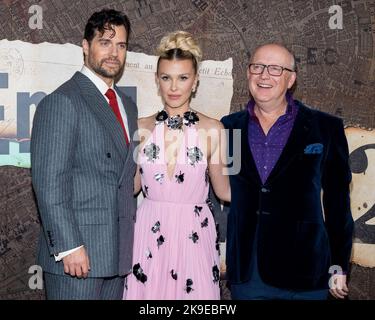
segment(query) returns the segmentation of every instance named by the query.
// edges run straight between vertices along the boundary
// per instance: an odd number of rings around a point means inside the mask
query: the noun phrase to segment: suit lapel
[[[280,156],[268,178],[266,184],[272,183],[272,181],[276,179],[279,174],[287,168],[297,155],[303,152],[307,140],[311,132],[311,122],[313,118],[311,111],[307,108],[300,104],[296,104],[298,105],[298,112],[292,129],[290,135],[284,148]]]
[[[241,129],[241,171],[243,175],[253,180],[258,184],[261,185],[261,180],[252,154],[250,148],[248,136],[248,131],[249,115],[246,109],[243,117],[241,117],[240,122],[238,127]]]
[[[135,134],[137,129],[138,129],[137,124],[137,107],[132,100],[125,95],[119,88],[115,86],[115,90],[119,95],[125,108],[127,119],[129,131],[128,133],[130,141],[127,154],[126,155],[125,164],[124,168],[126,169],[128,162],[132,160],[134,150],[138,144],[138,138]],[[120,182],[123,178],[123,176],[126,172],[125,169],[120,179]]]
[[[137,130],[137,117],[136,106],[132,100],[127,97],[117,86],[114,87],[122,102],[125,110],[128,124],[129,132],[128,131],[129,139],[133,141],[135,131]]]
[[[79,87],[81,91],[82,96],[86,101],[91,110],[96,114],[100,122],[102,122],[104,128],[108,131],[111,136],[113,141],[117,148],[122,159],[125,161],[127,156],[128,150],[121,126],[112,110],[103,96],[93,83],[84,75],[77,71],[73,78]]]

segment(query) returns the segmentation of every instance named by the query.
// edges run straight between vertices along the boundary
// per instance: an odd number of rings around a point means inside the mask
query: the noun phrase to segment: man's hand
[[[64,270],[65,273],[69,274],[74,277],[81,278],[87,278],[90,267],[89,258],[86,251],[84,247],[82,247],[77,250],[63,258]]]
[[[329,291],[335,298],[340,299],[344,299],[348,294],[349,290],[347,286],[347,279],[346,275],[335,274],[331,276],[333,277],[332,285]]]

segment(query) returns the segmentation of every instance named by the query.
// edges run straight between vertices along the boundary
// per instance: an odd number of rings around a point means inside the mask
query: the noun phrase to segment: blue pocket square
[[[307,154],[321,154],[323,150],[323,144],[319,143],[315,143],[313,144],[307,145],[305,149],[304,148],[304,153]]]

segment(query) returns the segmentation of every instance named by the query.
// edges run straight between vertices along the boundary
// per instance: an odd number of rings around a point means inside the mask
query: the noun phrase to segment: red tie
[[[109,99],[109,103],[117,119],[121,125],[123,129],[124,134],[127,145],[129,145],[129,141],[127,133],[122,119],[117,100],[114,90],[110,89],[109,88],[105,94],[108,99]]]

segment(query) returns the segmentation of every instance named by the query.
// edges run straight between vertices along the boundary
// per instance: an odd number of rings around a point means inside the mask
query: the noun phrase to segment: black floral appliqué
[[[143,282],[141,283],[145,283],[147,280],[147,275],[143,273],[143,269],[141,267],[139,263],[138,263],[133,266],[133,273],[137,280]]]
[[[196,112],[192,111],[188,111],[184,113],[183,117],[184,121],[183,119],[185,125],[191,127],[189,126],[194,125],[199,121],[199,117]]]
[[[146,250],[146,254],[147,260],[152,258],[152,254],[149,248]]]
[[[165,239],[161,234],[160,236],[157,240],[157,244],[158,248],[164,243]]]
[[[180,170],[180,173],[175,175],[176,181],[176,182],[180,184],[183,183],[184,179],[184,172],[183,174]]]
[[[148,196],[148,191],[149,187],[146,185],[144,185],[143,191],[146,196]]]
[[[151,229],[151,230],[153,233],[160,232],[160,223],[158,220]]]
[[[165,122],[168,128],[174,130],[178,129],[182,129],[182,125],[189,126],[194,125],[199,121],[199,117],[196,112],[190,110],[184,113],[182,118],[180,115],[172,116],[170,117],[166,111],[162,110],[162,111],[158,112],[155,118],[156,121],[155,124],[159,124],[163,122]]]
[[[190,239],[195,243],[198,241],[199,237],[197,233],[197,232],[192,231],[192,233],[193,234],[189,235],[189,239]]]
[[[206,187],[208,185],[209,181],[209,172],[208,168],[206,168],[205,173],[205,179]]]
[[[201,150],[197,147],[190,147],[192,148],[187,148],[188,163],[193,166],[195,166],[195,164],[203,159],[203,154]]]
[[[144,153],[147,157],[147,160],[151,162],[153,162],[157,159],[159,159],[160,147],[153,143],[150,144],[144,147]]]
[[[208,206],[212,214],[214,214],[214,206],[210,198],[207,198],[206,201],[207,206]]]
[[[164,110],[161,111],[157,113],[159,114],[157,114],[155,120],[156,118],[156,124],[158,124],[164,121],[168,118],[168,113]]]
[[[194,210],[195,216],[200,216],[200,212],[202,211],[203,207],[202,206],[198,206],[196,204]]]
[[[173,268],[170,272],[171,275],[174,280],[177,280],[177,273],[174,272],[174,270]]]
[[[166,121],[167,126],[169,129],[176,130],[181,130],[182,128],[183,122],[183,118],[179,115],[175,115],[177,116],[168,117]]]
[[[220,256],[220,245],[219,240],[220,242],[220,236],[219,225],[217,222],[215,226],[216,227],[216,231],[217,235],[215,243],[217,244],[215,246]]]
[[[201,227],[203,228],[208,226],[208,218],[206,217],[203,221],[202,223],[201,221]]]
[[[216,264],[215,264],[212,269],[213,278],[213,282],[216,283],[218,283],[220,279],[220,272]]]
[[[192,287],[193,283],[192,279],[187,279],[186,281],[186,285],[185,290],[188,294],[189,293],[194,290]]]

